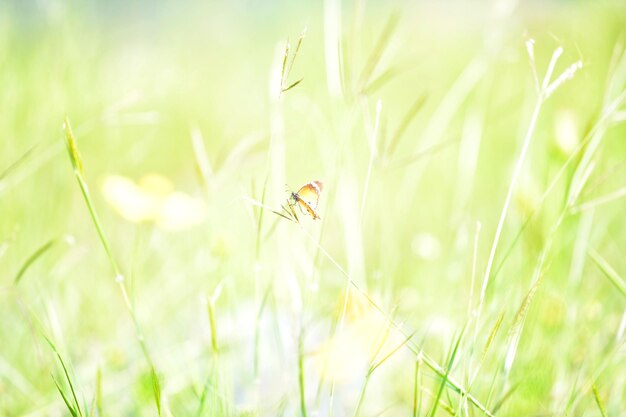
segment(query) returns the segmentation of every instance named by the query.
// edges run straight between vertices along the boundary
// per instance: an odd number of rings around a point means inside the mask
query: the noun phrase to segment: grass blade
[[[63,400],[67,407],[73,417],[78,417],[78,415],[76,411],[72,405],[70,403],[66,395],[60,386],[58,382],[51,373],[51,376],[57,388],[57,389],[61,395]]]
[[[306,33],[306,29],[301,32],[295,50],[288,65],[288,57],[289,59],[290,48],[289,39],[286,44],[281,70],[281,81],[280,85],[281,89],[281,94],[291,89],[299,84],[304,78],[301,78],[285,88],[284,86],[288,79],[290,75],[296,59],[300,50],[304,37]]]
[[[371,370],[370,373],[373,373],[374,370],[380,366],[393,355],[410,341],[415,334],[416,334],[417,330],[410,334],[400,343],[394,348],[386,355],[380,360],[378,362],[371,366]]]
[[[502,396],[494,405],[492,409],[494,413],[498,413],[497,412],[512,395],[519,388],[521,384],[519,382],[515,384],[506,392]]]
[[[511,368],[521,333],[523,329],[525,319],[529,308],[540,285],[540,279],[537,279],[524,298],[515,316],[508,334],[509,346],[505,361],[505,369],[509,370]]]
[[[283,86],[286,81],[287,75],[286,69],[287,71],[287,63],[289,55],[290,47],[289,41],[288,38],[285,46],[285,50],[281,67],[281,90],[282,88],[282,84]]]
[[[461,342],[467,325],[465,325],[458,337],[455,343],[448,362],[445,372],[443,376],[437,392],[431,412],[429,415],[430,417],[434,417],[437,409],[439,405],[439,401],[443,392],[444,388],[448,381],[449,374],[451,371]]]
[[[301,329],[298,339],[298,381],[300,401],[300,408],[302,417],[307,417],[307,411],[305,393],[305,382],[304,359],[303,336],[303,332]]]
[[[56,239],[52,239],[47,242],[41,246],[30,255],[24,263],[16,275],[13,281],[16,286],[20,281],[23,276],[32,264],[36,261],[51,248],[56,241]]]
[[[277,215],[285,219],[293,222],[295,217],[297,222],[297,217],[292,207],[288,203],[289,210],[285,207],[281,205],[281,208],[288,214],[286,215],[276,210],[271,207],[257,201],[252,198],[243,195],[244,200],[255,206],[268,210]],[[288,217],[292,215],[294,217]]]
[[[386,48],[399,20],[399,14],[393,13],[388,19],[377,43],[371,53],[362,71],[359,84],[360,86],[360,90],[363,91],[367,89],[367,85],[381,58]]]
[[[306,33],[306,27],[301,33],[298,40],[295,51],[294,52],[288,68],[287,71],[285,79],[288,78],[290,73],[293,68],[294,64],[299,52],[304,38]]]
[[[83,164],[70,123],[69,119],[66,115],[64,125],[66,144],[67,149],[79,187],[83,195],[84,199],[102,245],[106,253],[112,268],[115,275],[115,280],[118,284],[126,307],[132,319],[140,346],[145,359],[150,368],[153,389],[158,415],[161,416],[161,391],[157,373],[152,360],[133,306],[128,295],[124,281],[124,277],[114,257],[91,198],[88,186],[85,180]]]
[[[32,153],[38,145],[36,143],[26,151],[16,160],[4,169],[0,174],[0,182],[2,182],[11,172],[19,167]]]
[[[259,261],[261,245],[261,241],[263,225],[264,214],[264,210],[259,210],[259,215],[257,225],[257,231],[255,247],[255,262],[258,263]],[[268,176],[266,176],[263,186],[261,197],[261,204],[265,204],[266,191],[267,189]]]
[[[299,84],[303,81],[303,78],[301,78],[291,84],[287,87],[282,89],[282,92],[284,92],[288,91],[293,88]]]
[[[503,321],[504,315],[504,311],[502,311],[497,320],[491,331],[488,339],[483,349],[481,356],[480,363],[482,364],[494,339],[498,332]]]
[[[599,206],[615,201],[624,197],[626,197],[626,186],[615,191],[589,201],[581,203],[571,208],[572,213],[576,213],[586,211]]]
[[[68,118],[66,115],[64,123],[64,126],[67,150],[70,157],[71,163],[74,170],[77,176],[84,176],[84,167],[81,155],[80,155],[74,135]]]
[[[83,164],[70,123],[66,116],[64,125],[67,150],[74,170],[74,173],[88,208],[90,215],[95,226],[99,237],[102,244],[117,278],[122,276],[119,268],[111,251],[110,246],[104,232],[92,202],[88,187],[84,178],[84,169]]]
[[[215,317],[215,303],[221,292],[222,282],[220,282],[217,287],[212,296],[208,297],[207,306],[208,314],[211,330],[211,345],[213,354],[217,355],[219,350],[218,347],[218,337],[216,321]]]
[[[413,402],[413,410],[412,417],[419,417],[421,414],[421,403],[422,399],[421,392],[421,371],[420,366],[421,360],[418,355],[418,358],[415,363],[414,383]]]
[[[370,365],[365,378],[355,409],[353,416],[357,417],[364,399],[369,381],[375,370],[394,354],[410,340],[416,332],[413,332],[410,336],[406,337],[403,341],[380,360],[376,363],[375,361],[386,342],[391,328],[391,323],[385,323],[387,324],[384,329],[376,347],[372,355],[372,359],[370,361]],[[393,310],[395,313],[395,308]]]
[[[104,416],[102,404],[102,372],[100,367],[99,366],[97,371],[96,386],[96,402],[95,400],[97,413],[99,417],[103,417]]]
[[[160,382],[154,365],[150,362],[150,366],[152,385],[153,393],[156,403],[157,410],[160,417],[161,415],[161,391]]]
[[[607,417],[607,415],[599,394],[597,387],[594,383],[592,386],[593,395],[602,417]]]
[[[588,251],[588,253],[591,258],[598,267],[604,274],[622,294],[626,297],[626,284],[620,276],[602,256],[594,250],[590,248]]]
[[[394,134],[390,139],[387,146],[387,155],[392,156],[401,139],[406,130],[421,108],[422,108],[426,101],[426,95],[422,93],[415,101],[412,106],[408,110]]]
[[[258,377],[259,362],[260,340],[260,324],[267,301],[269,297],[272,286],[271,282],[267,287],[265,291],[262,299],[257,311],[255,322],[254,350],[254,358],[253,363],[255,380]]]
[[[43,335],[45,339],[55,354],[62,367],[66,381],[69,386],[72,395],[74,406],[69,409],[74,411],[77,415],[82,416],[83,414],[77,396],[76,391],[68,370],[64,361],[53,342],[45,335]],[[68,402],[63,393],[62,394],[67,405]],[[61,392],[58,384],[55,379],[55,383]]]

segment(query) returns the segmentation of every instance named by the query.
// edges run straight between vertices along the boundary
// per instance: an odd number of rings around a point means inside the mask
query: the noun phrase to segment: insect
[[[315,180],[303,186],[296,192],[291,192],[291,201],[289,202],[290,206],[298,205],[302,213],[311,215],[315,219],[322,219],[316,212],[320,195],[323,189],[323,185],[322,182]]]

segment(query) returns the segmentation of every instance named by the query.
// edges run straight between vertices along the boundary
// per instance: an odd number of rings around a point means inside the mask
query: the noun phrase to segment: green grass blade
[[[370,79],[381,59],[383,54],[389,43],[391,37],[396,27],[399,20],[399,13],[392,13],[389,17],[376,44],[373,49],[365,65],[361,74],[359,83],[361,92],[362,91],[366,90]]]
[[[259,216],[257,224],[257,231],[255,247],[255,259],[257,263],[259,261],[261,244],[262,233],[264,214],[264,210],[261,208],[259,211]],[[266,176],[263,186],[261,197],[261,204],[264,205],[266,196],[267,184],[269,178],[270,177]]]
[[[161,388],[159,379],[154,365],[151,362],[150,365],[151,377],[153,393],[155,399],[158,415],[161,416]]]
[[[299,220],[296,211],[294,209],[293,205],[288,203],[288,206],[290,210],[290,212],[293,217],[298,224],[299,222]]]
[[[44,254],[51,248],[56,241],[56,239],[52,239],[47,242],[41,246],[30,255],[24,263],[16,275],[13,281],[16,286],[19,282],[29,268],[34,263]]]
[[[430,417],[434,417],[436,413],[437,409],[439,405],[439,401],[443,393],[443,391],[448,382],[449,374],[451,371],[461,342],[466,329],[467,325],[465,325],[458,337],[451,352],[449,360],[440,384],[434,401],[432,410],[429,414]]]
[[[104,416],[102,403],[102,372],[100,367],[98,367],[96,381],[96,395],[95,400],[97,413],[98,417],[102,417]]]
[[[51,376],[59,392],[60,393],[65,404],[68,409],[73,417],[78,417],[78,415],[76,411],[72,405],[70,404],[69,400],[57,381],[51,373]]]
[[[88,407],[86,399],[85,400],[84,395],[82,399],[83,401],[83,408],[85,411],[85,417],[90,417],[91,413],[90,408]]]
[[[370,374],[371,372],[372,374],[374,370],[380,366],[387,360],[403,347],[410,341],[417,331],[417,330],[410,334],[400,343],[394,348],[391,351],[375,364],[371,366]]]
[[[288,68],[286,73],[285,80],[289,77],[293,68],[294,64],[302,45],[304,37],[305,37],[306,33],[306,27],[301,33],[298,39],[298,40],[295,51],[294,52]],[[282,90],[285,91],[287,90]]]
[[[370,371],[377,358],[385,344],[388,338],[389,334],[391,330],[391,324],[387,322],[380,333],[380,337],[377,337],[377,341],[375,346],[370,356]],[[395,311],[395,306],[390,313],[393,318]]]
[[[303,78],[301,78],[291,84],[287,87],[282,89],[282,92],[285,92],[290,90],[299,84],[303,81]]]
[[[80,417],[83,415],[74,386],[72,382],[72,378],[70,377],[69,372],[63,359],[53,342],[45,335],[43,335],[45,339],[55,354],[62,367],[66,381],[70,389],[73,398],[74,404],[74,408]]]
[[[287,38],[281,69],[281,89],[285,82],[288,75],[287,72],[287,63],[289,55],[290,47],[289,41]]]
[[[602,417],[607,417],[607,415],[598,391],[597,387],[594,383],[592,386],[592,390],[594,397],[596,403],[598,407]]]
[[[440,408],[449,414],[450,416],[454,417],[455,413],[453,407],[442,399],[440,399],[438,403]],[[433,399],[435,398],[435,394],[432,391],[425,387],[423,387],[423,392]]]
[[[303,332],[301,329],[298,339],[298,381],[300,401],[300,409],[302,417],[307,417],[307,410],[305,394],[305,380],[304,357],[303,336]]]
[[[514,361],[527,314],[527,313],[534,298],[541,282],[541,277],[538,277],[524,298],[515,316],[507,337],[508,341],[508,347],[506,352],[504,365],[505,375],[508,376]]]
[[[590,248],[588,251],[588,253],[591,258],[598,267],[604,274],[621,293],[623,295],[626,297],[626,283],[620,276],[602,256],[594,250]]]
[[[65,141],[68,153],[70,157],[71,163],[76,175],[84,176],[84,167],[81,155],[80,154],[78,148],[68,117],[66,115],[64,123],[65,137],[66,141]]]
[[[207,308],[208,314],[211,330],[211,345],[214,356],[218,351],[217,334],[217,330],[215,316],[215,308],[214,301],[212,297],[210,297],[207,304]]]
[[[255,379],[258,377],[259,362],[260,340],[260,324],[263,313],[269,297],[272,286],[271,282],[267,287],[265,291],[257,312],[256,316],[255,325],[254,348],[254,365],[253,363]]]
[[[516,392],[519,387],[520,387],[521,383],[517,382],[519,383],[514,384],[508,391],[504,393],[500,399],[495,403],[492,409],[493,413],[497,413],[507,400],[512,397],[513,393]]]
[[[400,124],[389,141],[387,147],[387,155],[390,156],[394,153],[398,145],[406,130],[421,108],[422,108],[426,101],[427,96],[424,94],[418,96],[414,103],[409,109],[402,120]]]
[[[30,156],[38,145],[36,143],[26,151],[16,160],[4,169],[0,174],[0,183],[13,171],[23,164],[26,159]]]
[[[66,117],[64,125],[66,145],[76,178],[93,222],[95,226],[102,245],[106,253],[115,275],[115,279],[118,284],[125,304],[133,322],[138,340],[144,357],[150,368],[154,396],[158,413],[161,417],[161,391],[157,373],[151,357],[133,307],[124,284],[124,277],[114,257],[91,198],[88,186],[84,178],[84,172],[82,160],[71,127],[68,116]]]
[[[369,96],[373,95],[375,92],[399,76],[403,72],[401,68],[392,67],[385,70],[368,84],[363,91],[363,94]]]
[[[419,417],[421,414],[421,403],[422,399],[421,390],[421,372],[420,365],[421,361],[418,356],[418,358],[415,362],[414,384],[413,401],[413,410],[412,417]]]
[[[84,178],[84,169],[83,164],[70,123],[66,116],[64,125],[66,141],[66,145],[71,162],[74,169],[74,173],[88,208],[89,213],[96,228],[98,235],[107,255],[113,269],[117,277],[121,277],[122,275],[113,255],[97,214],[92,201],[87,184]]]
[[[483,349],[481,356],[480,363],[483,363],[485,358],[494,339],[498,332],[503,321],[504,316],[504,312],[505,311],[501,312],[496,322],[491,331],[488,339]]]

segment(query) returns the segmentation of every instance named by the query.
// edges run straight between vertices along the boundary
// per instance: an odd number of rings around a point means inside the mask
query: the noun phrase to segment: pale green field
[[[0,3],[0,416],[65,416],[617,416],[626,414],[626,110],[626,5],[622,2],[452,2],[439,5],[407,2],[235,2],[205,5],[201,2],[76,2]],[[317,221],[295,209],[300,223],[282,217],[290,193],[311,180],[323,181]]]

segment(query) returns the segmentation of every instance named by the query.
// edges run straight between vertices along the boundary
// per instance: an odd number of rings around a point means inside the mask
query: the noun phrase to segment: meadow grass
[[[620,2],[521,4],[511,9],[467,2],[438,5],[327,0],[321,4],[184,2],[180,4],[139,2],[131,6],[53,2],[30,6],[13,1],[0,6],[0,132],[0,406],[0,416],[415,416],[613,416],[626,411],[626,264],[625,188],[626,55],[624,29],[626,9]],[[290,192],[315,179],[324,182],[316,221],[289,201]],[[106,192],[111,176],[118,178],[118,200]]]

